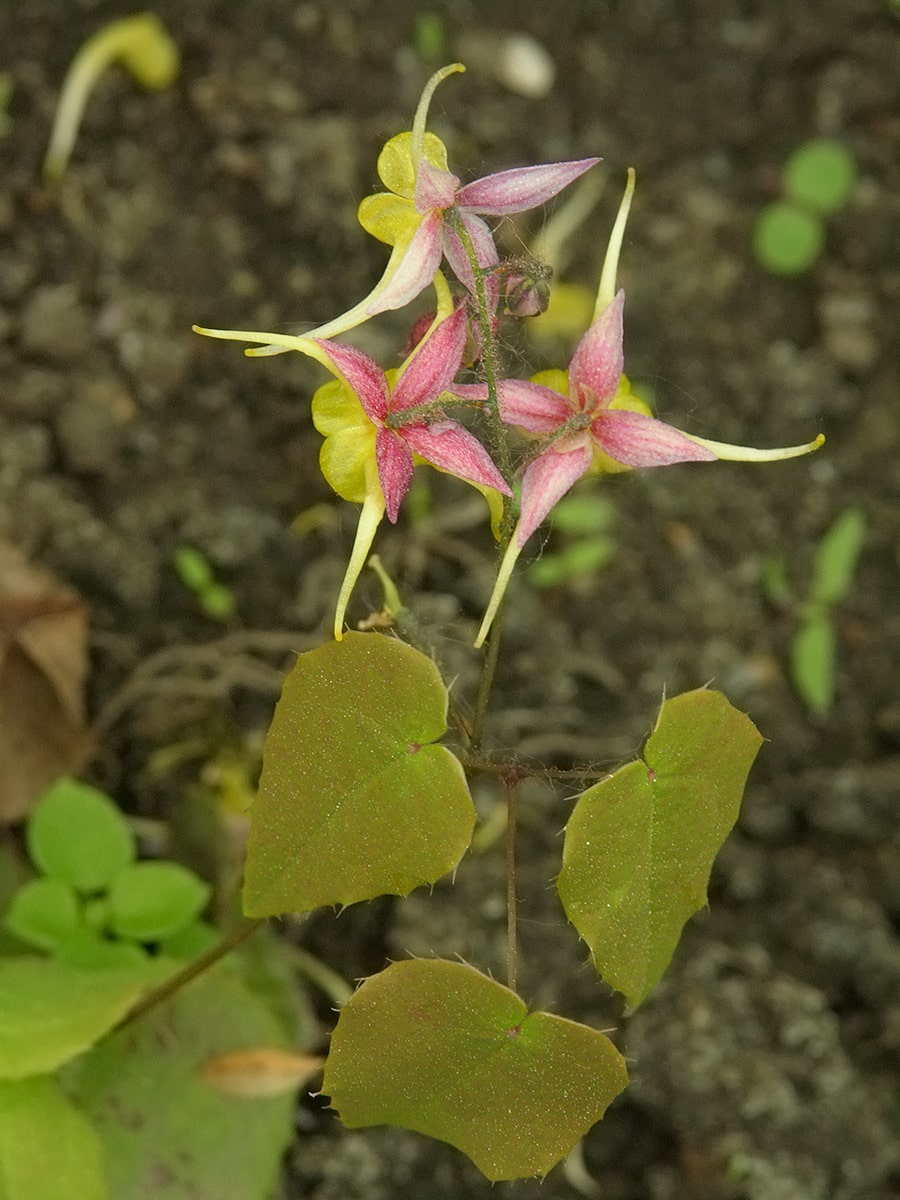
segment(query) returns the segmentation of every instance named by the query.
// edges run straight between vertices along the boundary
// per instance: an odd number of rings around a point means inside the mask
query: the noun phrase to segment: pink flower
[[[466,338],[466,312],[461,306],[436,326],[431,335],[423,341],[392,389],[383,370],[371,358],[355,348],[315,339],[358,398],[366,416],[376,428],[375,453],[379,480],[389,521],[396,522],[400,504],[409,487],[414,467],[414,454],[442,470],[471,483],[493,488],[508,496],[512,492],[482,444],[457,421],[444,417],[437,399],[447,390],[460,366]]]
[[[424,290],[434,277],[442,258],[446,258],[454,272],[471,293],[475,288],[472,266],[457,225],[457,221],[471,242],[479,268],[490,269],[500,262],[491,230],[482,218],[486,216],[504,216],[526,211],[550,200],[600,160],[592,158],[506,170],[463,185],[454,174],[422,157],[416,167],[414,197],[392,196],[389,210],[398,230],[415,228],[404,255],[394,268],[388,283],[368,308],[369,315],[402,306]]]
[[[821,435],[805,445],[766,450],[720,443],[685,433],[653,417],[639,399],[632,394],[623,373],[623,291],[614,294],[617,263],[634,186],[634,174],[632,170],[607,249],[593,321],[576,348],[567,372],[554,372],[559,388],[536,382],[505,380],[498,385],[498,398],[502,420],[545,438],[545,445],[523,472],[519,521],[500,566],[494,589],[475,644],[481,646],[496,614],[517,559],[526,542],[555,505],[592,466],[602,471],[636,467],[658,467],[682,462],[727,459],[742,461],[775,461],[802,455],[818,449],[825,439]],[[482,386],[456,388],[463,397],[483,394]]]
[[[549,446],[528,464],[523,475],[520,519],[515,533],[520,549],[561,497],[589,470],[598,451],[625,467],[655,467],[690,461],[712,461],[719,457],[707,442],[694,438],[643,412],[615,406],[623,371],[623,291],[619,293],[590,327],[575,351],[568,372],[568,396],[538,383],[507,380],[500,385],[500,410],[503,420],[528,431],[555,437]],[[632,402],[627,392],[620,401]]]

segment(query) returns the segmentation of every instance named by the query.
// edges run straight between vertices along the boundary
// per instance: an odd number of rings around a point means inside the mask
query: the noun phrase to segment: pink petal
[[[422,343],[397,383],[387,403],[391,412],[399,412],[409,407],[432,401],[449,386],[459,369],[465,344],[467,315],[464,307],[460,306],[436,327],[430,336]]]
[[[326,353],[352,390],[358,397],[366,414],[372,422],[377,424],[383,421],[387,414],[387,384],[383,371],[371,358],[356,348],[321,339],[312,339]]]
[[[451,390],[454,395],[466,400],[478,401],[483,402],[487,400],[488,394],[487,385],[483,383],[475,384],[453,384]]]
[[[376,458],[379,480],[384,495],[387,514],[391,523],[396,523],[400,503],[408,490],[414,469],[412,454],[405,442],[395,431],[385,428],[379,428],[376,438]]]
[[[501,216],[524,211],[539,206],[556,195],[600,160],[596,157],[582,160],[538,165],[502,171],[472,182],[459,189],[456,196],[457,205],[491,216]]]
[[[409,447],[418,455],[442,470],[466,481],[491,487],[508,496],[512,494],[510,489],[484,447],[473,435],[452,419],[428,424],[416,424],[404,428],[402,434]]]
[[[476,260],[481,268],[493,268],[499,261],[499,255],[491,232],[483,220],[470,213],[460,213],[463,224],[472,242]],[[451,224],[445,221],[443,233],[443,241],[444,253],[453,271],[470,292],[475,292],[474,274],[468,255],[458,234]]]
[[[655,418],[642,414],[620,409],[608,409],[598,415],[591,425],[591,434],[596,445],[619,463],[632,467],[656,467],[691,461],[714,461],[718,457],[711,449],[699,444],[673,427]]]
[[[450,172],[435,166],[423,158],[419,164],[416,177],[415,204],[417,211],[424,214],[436,209],[443,211],[454,204],[460,180]]]
[[[536,433],[550,433],[560,428],[574,413],[566,397],[546,386],[519,380],[506,379],[499,382],[498,387],[501,419],[508,424],[514,425]]]
[[[442,254],[442,244],[440,233],[442,214],[436,211],[427,215],[420,223],[394,270],[385,272],[386,283],[383,289],[376,288],[371,302],[365,310],[369,316],[402,307],[416,297],[430,284],[438,269]]]
[[[605,407],[615,395],[624,366],[623,345],[623,318],[624,292],[620,290],[614,299],[588,329],[576,349],[569,368],[570,391],[575,407],[590,412],[598,403]]]
[[[561,452],[550,449],[539,456],[529,464],[523,475],[521,512],[516,537],[518,544],[521,548],[558,501],[589,468],[592,458],[590,445],[584,445],[573,450]]]

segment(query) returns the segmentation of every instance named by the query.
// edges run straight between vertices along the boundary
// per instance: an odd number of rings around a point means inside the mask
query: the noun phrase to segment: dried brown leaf
[[[87,609],[80,597],[46,572],[29,564],[13,547],[0,542],[0,822],[13,822],[23,817],[47,786],[59,775],[76,772],[89,757],[91,743],[84,717],[84,686],[88,668],[87,647],[88,628]]]

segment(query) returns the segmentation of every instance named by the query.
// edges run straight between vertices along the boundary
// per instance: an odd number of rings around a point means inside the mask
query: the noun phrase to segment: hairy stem
[[[518,788],[518,780],[505,779],[504,784],[504,796],[507,812],[507,820],[505,834],[505,854],[507,929],[507,985],[512,991],[516,991],[518,960],[517,912],[517,882],[516,849]]]

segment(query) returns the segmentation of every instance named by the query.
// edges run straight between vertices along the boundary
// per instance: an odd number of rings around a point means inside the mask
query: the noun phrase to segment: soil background
[[[570,795],[528,791],[522,832],[524,997],[618,1034],[635,1082],[582,1147],[602,1200],[880,1200],[900,1196],[900,609],[900,370],[900,8],[886,0],[711,0],[433,5],[445,38],[439,62],[423,58],[417,3],[161,0],[154,6],[181,48],[184,66],[173,87],[151,94],[112,70],[91,96],[70,167],[56,193],[41,186],[39,171],[62,78],[75,50],[103,23],[132,11],[122,3],[7,0],[0,8],[0,56],[13,88],[0,140],[0,535],[82,594],[93,626],[90,701],[100,740],[89,774],[136,815],[176,822],[193,774],[228,749],[248,754],[266,725],[289,654],[325,640],[357,515],[320,478],[308,399],[323,375],[299,356],[245,360],[236,346],[198,339],[190,325],[299,330],[349,308],[377,279],[386,255],[355,223],[357,201],[378,186],[374,162],[384,140],[408,125],[424,79],[442,62],[464,60],[469,71],[442,84],[430,118],[464,180],[515,165],[602,154],[606,191],[574,238],[566,278],[593,286],[628,165],[639,181],[619,274],[627,296],[626,371],[653,388],[658,415],[705,437],[768,447],[828,436],[816,457],[767,466],[723,464],[628,474],[609,481],[616,554],[597,576],[551,592],[520,588],[512,600],[490,743],[557,765],[631,758],[651,727],[661,697],[714,681],[768,738],[751,778],[741,819],[713,873],[709,910],[691,922],[665,981],[632,1019],[624,1020],[563,920],[552,887]],[[426,628],[460,696],[473,686],[478,660],[468,648],[495,570],[490,538],[466,488],[433,476],[424,514],[380,531],[377,549]],[[502,977],[502,881],[496,853],[466,859],[453,888],[315,917],[294,934],[352,978],[405,953],[459,955]],[[456,1150],[398,1130],[346,1131],[309,1101],[284,1170],[283,1197],[473,1199],[496,1194]],[[782,553],[802,597],[818,538],[849,505],[864,510],[869,531],[851,595],[840,608],[837,701],[827,718],[810,716],[785,676],[793,613],[768,606],[760,582],[764,561]],[[813,136],[837,136],[856,156],[860,177],[813,270],[791,281],[770,276],[755,263],[749,241],[754,214],[780,191],[779,168],[794,147]],[[504,37],[529,33],[556,63],[556,84],[543,100],[516,93],[496,73]],[[198,547],[238,602],[228,625],[206,619],[171,567],[176,549]],[[354,340],[384,362],[400,352],[410,315],[372,321]],[[513,1187],[523,1200],[578,1196],[575,1168]],[[508,335],[531,369],[561,364],[516,329]],[[374,578],[359,585],[349,616],[358,621],[381,604]],[[501,230],[512,252],[540,230],[540,212]]]

